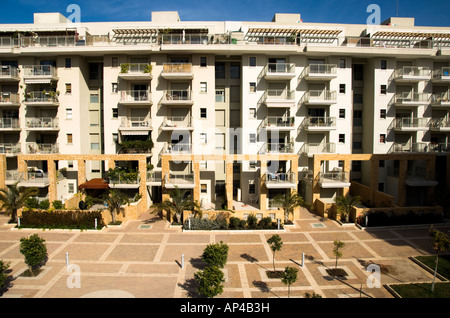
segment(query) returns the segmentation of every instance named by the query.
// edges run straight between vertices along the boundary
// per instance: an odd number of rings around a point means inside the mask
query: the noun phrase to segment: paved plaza
[[[433,253],[428,232],[429,226],[410,226],[362,230],[353,225],[342,226],[332,220],[322,218],[303,210],[299,219],[283,231],[240,231],[183,232],[179,227],[170,227],[169,223],[150,213],[145,213],[137,220],[125,222],[121,227],[111,227],[98,231],[87,231],[12,229],[4,215],[0,215],[0,259],[10,263],[12,286],[3,294],[2,298],[119,297],[154,298],[183,298],[196,297],[194,273],[204,267],[201,257],[204,248],[211,243],[223,241],[229,245],[229,257],[224,271],[226,280],[221,298],[286,298],[289,289],[278,279],[268,279],[265,271],[273,269],[272,252],[265,241],[276,232],[280,235],[284,243],[281,251],[276,253],[275,267],[282,270],[288,265],[299,268],[297,281],[291,286],[290,297],[304,297],[306,292],[319,294],[326,298],[349,297],[359,297],[390,298],[394,297],[384,288],[368,288],[367,279],[371,273],[365,269],[373,262],[381,267],[381,284],[432,281],[432,275],[411,261],[408,257]],[[23,255],[19,252],[20,238],[36,233],[45,239],[48,251],[48,260],[39,276],[31,278],[19,276],[26,268]],[[346,243],[337,265],[345,269],[348,275],[345,280],[332,279],[325,270],[336,265],[333,250],[333,240],[340,240]],[[443,224],[435,227],[448,233],[450,224]],[[302,253],[305,253],[305,263],[302,267]],[[66,253],[68,253],[69,269],[66,263]]]

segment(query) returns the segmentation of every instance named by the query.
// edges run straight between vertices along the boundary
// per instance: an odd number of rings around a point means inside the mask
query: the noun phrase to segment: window
[[[91,150],[99,150],[100,148],[100,147],[99,143],[94,143],[96,142],[89,144],[91,145],[90,149],[91,147]]]
[[[338,162],[338,166],[339,168],[343,168],[344,166],[344,161],[343,160],[339,160]]]
[[[68,163],[68,167],[69,169],[73,169],[74,168],[74,164],[72,160],[69,160]]]
[[[256,169],[256,161],[249,161],[249,169],[253,170]]]
[[[66,119],[70,119],[74,118],[72,117],[73,113],[72,115],[72,110],[71,108],[67,108],[66,111]]]
[[[118,93],[118,83],[112,83],[112,93]]]
[[[207,67],[207,57],[200,57],[200,67]]]
[[[345,94],[345,89],[346,91],[345,86],[345,84],[340,84],[339,87],[339,93],[344,94]]]
[[[200,133],[200,139],[202,144],[206,144],[207,142],[207,134],[205,133]]]
[[[363,103],[363,95],[361,94],[356,93],[354,94],[353,95],[353,102],[356,103],[361,103],[359,104]]]
[[[75,189],[74,183],[68,183],[68,193],[72,193],[70,194],[74,193],[74,189]]]
[[[119,61],[118,57],[112,57],[111,62],[111,66],[114,67],[118,67],[119,65]]]
[[[71,83],[66,83],[65,86],[65,93],[67,94],[71,94],[72,92],[72,88]]]
[[[341,119],[345,118],[345,109],[339,109],[339,118],[343,118]]]
[[[200,92],[205,93],[207,92],[207,83],[205,82],[201,82],[200,85]]]
[[[361,161],[357,160],[353,161],[352,162],[352,171],[355,172],[360,172],[361,170]]]
[[[256,91],[256,83],[254,82],[250,82],[249,85],[249,90],[251,93],[255,93]]]
[[[199,166],[200,169],[205,170],[207,169],[207,161],[200,161]]]
[[[249,119],[256,119],[256,108],[249,108]]]
[[[112,117],[114,118],[118,118],[118,108],[113,108],[112,111]]]
[[[353,126],[362,126],[362,110],[354,110],[353,113]]]
[[[67,138],[67,144],[72,144],[73,142],[73,135],[71,133],[67,133],[69,134],[66,134]]]
[[[339,62],[339,68],[346,68],[346,59],[340,59]]]
[[[230,88],[230,102],[232,103],[236,103],[241,101],[241,93],[240,86],[235,85],[231,85]]]
[[[221,103],[225,102],[225,89],[223,88],[216,88],[215,93],[216,91],[215,95],[216,97],[215,96],[215,101]]]
[[[384,60],[384,59],[380,61],[380,67],[382,70],[386,70],[387,68],[387,60]]]
[[[205,118],[206,120],[207,116],[207,109],[205,108],[200,108],[200,118]]]
[[[387,85],[381,85],[380,88],[380,94],[385,95],[386,95],[387,91]]]
[[[233,79],[240,79],[240,64],[238,63],[231,63],[230,66],[230,78]]]
[[[249,184],[249,194],[255,194],[256,192],[256,188],[255,184]]]
[[[251,67],[255,67],[256,65],[256,57],[249,57],[249,66]]]
[[[223,62],[216,62],[215,65],[215,78],[218,79],[224,79],[225,77],[225,63]]]
[[[65,58],[65,68],[71,68],[72,63],[70,62],[72,61],[71,58]]]
[[[249,143],[256,143],[256,134],[254,133],[250,133],[249,136]]]
[[[380,109],[380,119],[386,119],[386,109]]]
[[[99,94],[97,93],[93,93],[95,94],[90,94],[90,103],[99,103]]]
[[[339,143],[345,143],[345,134],[339,134]]]
[[[385,166],[385,160],[379,160],[379,166],[380,168],[384,168]]]
[[[385,141],[386,135],[384,134],[380,134],[380,143],[383,143],[384,145]]]
[[[207,184],[201,184],[201,193],[207,193]]]

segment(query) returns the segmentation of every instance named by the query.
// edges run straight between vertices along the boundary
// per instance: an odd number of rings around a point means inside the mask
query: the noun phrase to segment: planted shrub
[[[274,223],[272,221],[271,217],[265,217],[260,220],[259,225],[260,226],[264,229],[273,229],[274,227]]]
[[[191,218],[190,229],[193,230],[221,230],[228,229],[228,224],[226,220],[224,219],[217,219],[213,220],[207,219],[201,219]],[[189,229],[188,221],[187,219],[184,223],[184,227],[185,229]]]
[[[25,262],[29,268],[29,273],[34,276],[37,269],[44,265],[47,259],[47,249],[45,244],[45,240],[36,234],[32,234],[29,238],[24,237],[20,239],[21,244],[20,245],[20,253],[24,255]]]
[[[35,197],[29,197],[31,198],[27,198],[25,202],[25,207],[29,209],[38,209],[39,207],[39,200]]]
[[[229,220],[229,228],[233,230],[237,230],[241,229],[245,227],[245,220],[243,223],[241,219],[235,217],[231,217]]]
[[[64,208],[64,203],[63,205],[62,201],[58,200],[56,200],[52,202],[53,207],[57,210],[65,209]]]
[[[247,217],[247,225],[249,229],[255,229],[257,228],[258,220],[255,215],[251,214]]]
[[[209,266],[216,266],[220,268],[224,267],[227,261],[228,257],[228,252],[229,248],[227,244],[222,242],[218,243],[215,243],[207,245],[203,252],[202,256],[202,260]]]
[[[0,260],[0,296],[2,293],[2,291],[6,286],[8,282],[8,275],[6,272],[8,271],[10,263],[6,263],[2,261],[4,260]]]
[[[50,204],[49,200],[43,200],[39,202],[39,209],[45,210],[49,209],[50,205]]]
[[[29,210],[31,211],[23,211],[21,218],[21,227],[26,228],[38,228],[61,229],[95,229],[95,219],[97,219],[97,228],[100,229],[104,226],[102,215],[100,211],[80,212],[82,211],[51,211],[53,212]]]

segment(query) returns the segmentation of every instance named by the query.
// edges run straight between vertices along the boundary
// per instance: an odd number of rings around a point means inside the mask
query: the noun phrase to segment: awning
[[[94,178],[78,186],[79,189],[108,189],[109,187],[109,186],[106,180],[102,178]]]
[[[303,35],[318,36],[336,36],[340,34],[343,30],[333,29],[308,29],[286,28],[249,28],[248,33],[247,31],[247,36],[270,35],[289,36],[299,34]]]
[[[24,79],[25,84],[50,84],[52,80],[49,78],[47,79]]]
[[[450,33],[443,33],[421,32],[411,32],[381,31],[377,31],[371,36],[374,38],[393,38],[424,39],[435,38],[450,39]]]
[[[157,29],[113,29],[113,32],[117,35],[136,35],[134,36],[141,35],[157,35],[158,31]]]

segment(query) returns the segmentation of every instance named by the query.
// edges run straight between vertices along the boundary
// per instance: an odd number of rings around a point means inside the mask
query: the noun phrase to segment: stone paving
[[[332,220],[320,218],[304,210],[294,226],[289,226],[283,231],[239,231],[184,232],[178,227],[170,227],[168,222],[146,212],[139,220],[125,222],[121,227],[111,227],[98,231],[87,231],[12,229],[4,215],[0,215],[0,259],[10,263],[12,285],[1,298],[68,298],[91,297],[181,298],[196,297],[194,273],[204,267],[200,257],[204,248],[210,243],[223,241],[229,245],[229,259],[224,271],[226,280],[221,298],[286,298],[289,289],[278,279],[268,279],[265,271],[273,269],[272,252],[266,242],[271,235],[278,233],[284,242],[283,247],[275,256],[276,269],[282,270],[288,265],[299,269],[297,281],[290,287],[290,297],[304,297],[306,292],[314,292],[328,298],[353,297],[393,298],[385,288],[368,288],[367,279],[371,273],[366,270],[368,264],[375,263],[381,266],[381,284],[432,281],[432,275],[411,261],[408,257],[433,253],[428,233],[428,226],[397,227],[362,230],[353,225],[342,226]],[[40,274],[35,278],[20,277],[21,273],[26,270],[23,255],[19,253],[20,238],[37,233],[46,240],[49,258]],[[345,269],[348,274],[345,280],[332,279],[326,272],[327,267],[335,267],[335,258],[332,251],[334,239],[347,243],[337,266]],[[447,233],[450,229],[449,223],[435,227]],[[305,263],[302,268],[302,253],[305,253]],[[66,264],[66,253],[68,253],[70,268]],[[182,268],[182,253],[184,257],[184,267]]]

